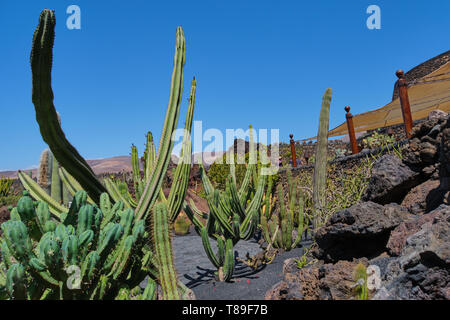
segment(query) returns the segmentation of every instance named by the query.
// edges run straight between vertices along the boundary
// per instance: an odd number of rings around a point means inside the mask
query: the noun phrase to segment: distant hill
[[[88,164],[90,165],[93,170],[95,174],[110,173],[125,171],[131,171],[131,156],[118,156],[116,157],[107,158],[103,159],[87,160]],[[17,178],[17,171],[4,171],[0,172],[0,176],[8,178]],[[33,177],[36,177],[38,169],[31,169]],[[23,171],[29,171],[28,169]]]
[[[107,173],[116,173],[124,171],[132,171],[131,162],[131,156],[118,156],[114,157],[101,159],[90,160],[86,160],[96,175]],[[218,158],[220,158],[224,155],[226,151],[218,151],[216,152],[205,152],[192,154],[192,162],[195,163],[194,159],[202,158],[204,166],[207,168]],[[249,152],[249,142],[241,139],[235,139],[234,144],[227,151],[234,149],[236,153],[238,142],[242,142],[245,147],[245,152]],[[0,177],[13,178],[17,178],[17,171],[0,171]],[[36,177],[38,169],[36,167],[35,169],[31,169],[33,177]],[[177,163],[178,156],[172,154],[172,162]],[[31,171],[29,170],[20,169],[24,171]],[[259,149],[259,143],[256,148]]]

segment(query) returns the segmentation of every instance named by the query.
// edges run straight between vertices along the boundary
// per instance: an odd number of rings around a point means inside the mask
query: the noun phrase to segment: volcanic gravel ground
[[[228,283],[216,281],[214,277],[214,273],[216,269],[209,260],[204,250],[201,239],[195,232],[185,236],[177,236],[173,237],[173,243],[175,265],[179,278],[186,286],[194,291],[197,300],[263,300],[266,291],[283,278],[282,269],[284,260],[294,257],[299,257],[304,253],[304,248],[308,248],[312,243],[309,241],[302,242],[302,246],[291,251],[278,254],[272,263],[264,266],[256,271],[239,261],[235,261],[235,271],[233,277],[232,282]],[[247,252],[252,256],[256,254],[262,250],[257,242],[257,238],[247,241],[239,241],[235,247],[235,256],[245,260]],[[217,248],[215,241],[210,241],[215,253]]]

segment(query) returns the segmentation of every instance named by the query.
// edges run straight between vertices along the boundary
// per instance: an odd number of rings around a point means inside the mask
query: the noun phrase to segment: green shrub
[[[395,137],[384,134],[379,133],[379,131],[374,131],[373,134],[363,139],[362,142],[363,148],[368,149],[372,149],[388,145],[395,142]]]

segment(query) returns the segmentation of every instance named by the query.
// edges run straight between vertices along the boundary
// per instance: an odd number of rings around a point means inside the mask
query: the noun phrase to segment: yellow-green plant
[[[355,282],[355,284],[353,288],[355,297],[359,300],[367,300],[368,298],[367,276],[367,270],[366,266],[361,263],[358,263],[355,268],[353,274],[353,279]]]
[[[297,259],[294,259],[294,261],[299,269],[301,269],[309,265],[311,265],[318,261],[316,260],[318,259],[309,259],[308,256],[312,248],[312,244],[310,247],[305,250],[302,256]]]
[[[388,134],[384,134],[380,133],[377,129],[377,131],[374,131],[371,135],[367,137],[362,140],[363,148],[371,149],[381,147],[383,147],[395,142],[396,141],[394,136],[386,135]]]
[[[6,197],[10,194],[12,183],[13,183],[13,179],[5,178],[4,177],[0,177],[0,197]]]

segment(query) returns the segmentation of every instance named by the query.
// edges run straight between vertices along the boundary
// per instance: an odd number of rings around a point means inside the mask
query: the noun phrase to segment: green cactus
[[[321,221],[322,211],[325,206],[326,175],[327,171],[328,136],[329,122],[329,113],[332,94],[332,89],[328,88],[325,92],[323,97],[320,115],[317,144],[315,158],[315,162],[313,182],[313,204],[314,208],[313,225],[314,230],[318,227]]]
[[[205,226],[199,220],[198,215],[205,217],[195,206],[191,200],[190,207],[185,201],[183,204],[183,209],[196,228],[197,232],[201,234],[203,246],[208,257],[214,266],[218,269],[217,276],[220,281],[229,281],[232,277],[234,270],[234,246],[240,239],[247,240],[253,237],[259,223],[260,208],[267,180],[267,175],[258,175],[255,158],[250,160],[244,179],[239,189],[237,188],[236,181],[234,174],[234,163],[230,167],[230,175],[227,180],[225,193],[214,189],[208,177],[202,164],[200,164],[201,175],[210,211],[207,217],[207,222]],[[257,154],[254,149],[252,128],[250,125],[250,155]],[[218,248],[216,255],[211,248],[210,237],[217,242]],[[253,186],[254,193],[251,192]]]
[[[96,177],[92,170],[84,159],[65,137],[58,120],[58,116],[53,103],[53,93],[51,85],[52,53],[55,31],[55,25],[56,21],[54,11],[45,9],[41,13],[38,25],[33,36],[32,49],[30,57],[33,87],[32,92],[32,100],[35,107],[36,115],[36,119],[39,125],[41,134],[43,138],[58,161],[71,175],[75,177],[83,187],[95,201],[98,201],[101,193],[107,191]]]
[[[37,181],[40,187],[42,187],[49,195],[51,191],[50,185],[51,187],[52,173],[52,163],[53,163],[52,159],[53,157],[50,150],[46,149],[42,152],[41,156],[38,171],[38,179]]]
[[[0,241],[0,251],[3,258],[0,270],[7,269],[6,275],[2,274],[5,280],[0,282],[0,292],[6,292],[11,299],[38,299],[42,298],[63,299],[113,299],[123,294],[122,288],[135,289],[148,275],[150,286],[142,297],[155,297],[153,280],[162,279],[161,286],[166,299],[179,299],[185,296],[187,290],[182,288],[175,275],[168,230],[167,209],[164,203],[158,204],[148,233],[145,221],[136,219],[133,211],[122,206],[111,206],[109,196],[105,193],[101,195],[102,201],[101,208],[87,203],[87,194],[80,190],[75,196],[68,213],[62,217],[60,221],[52,220],[47,202],[34,202],[26,191],[20,200],[16,209],[18,216],[2,224],[3,236]],[[153,259],[158,260],[157,269],[151,264]],[[70,277],[78,269],[78,278]],[[170,288],[165,286],[170,280]]]
[[[158,154],[155,160],[151,175],[148,177],[147,182],[135,211],[138,219],[146,218],[150,208],[154,205],[160,194],[160,191],[165,173],[167,171],[174,142],[171,136],[175,130],[178,120],[181,101],[183,88],[183,72],[185,61],[185,42],[184,33],[181,27],[178,27],[174,63],[174,68],[172,76],[169,103],[158,150]],[[193,84],[195,83],[195,78]]]
[[[52,173],[51,193],[51,197],[56,201],[60,203],[63,203],[62,194],[62,184],[58,169],[60,167],[59,166],[58,162],[55,157],[51,157],[53,158]]]
[[[41,194],[45,192],[50,195],[53,200],[67,207],[73,196],[77,191],[81,190],[81,186],[75,181],[77,188],[74,188],[71,184],[74,179],[66,172],[66,176],[64,180],[61,171],[64,168],[59,168],[58,162],[49,149],[46,149],[42,152],[39,166],[37,184],[44,190],[40,190],[35,194]],[[25,182],[24,187],[26,188],[30,186]],[[38,198],[38,200],[43,200],[42,198]],[[70,181],[67,176],[70,176]],[[31,188],[29,191],[32,192]]]
[[[158,203],[155,207],[153,214],[151,217],[152,221],[152,234],[155,254],[159,265],[166,266],[163,268],[159,268],[159,279],[162,279],[161,283],[164,299],[169,300],[177,300],[181,298],[177,289],[177,278],[174,266],[171,241],[170,240],[170,234],[168,214],[168,207],[163,203]]]
[[[30,259],[23,259],[23,264],[28,276],[45,284],[42,291],[27,292],[28,297],[55,298],[113,298],[129,289],[133,291],[137,281],[142,281],[142,277],[148,275],[162,286],[165,298],[190,298],[193,293],[180,282],[174,279],[173,263],[154,251],[161,246],[165,247],[164,257],[171,256],[170,237],[165,244],[158,243],[159,237],[153,237],[141,242],[146,223],[155,211],[153,207],[158,199],[162,202],[157,208],[162,212],[167,212],[169,224],[179,214],[186,190],[190,167],[191,143],[189,135],[183,136],[182,161],[175,173],[177,179],[167,200],[163,197],[161,186],[169,163],[173,145],[172,136],[178,121],[183,85],[183,71],[185,59],[185,40],[182,28],[177,27],[177,37],[169,103],[157,156],[149,143],[145,173],[146,181],[135,210],[131,209],[133,203],[120,188],[110,183],[107,188],[96,177],[87,163],[65,137],[60,125],[54,105],[51,84],[52,50],[54,38],[55,19],[54,12],[46,9],[41,12],[38,26],[34,34],[31,61],[33,84],[33,101],[42,137],[61,166],[59,170],[60,176],[66,183],[69,192],[84,189],[75,193],[71,207],[67,209],[53,199],[32,179],[19,171],[20,179],[33,198],[40,200],[35,219],[28,217],[32,211],[13,209],[11,216],[17,221],[22,221],[22,215],[26,215],[30,236],[35,242],[42,235],[32,254],[27,253]],[[64,284],[67,276],[62,270],[71,261],[83,262],[81,269],[81,291],[68,291]],[[195,98],[195,78],[192,87],[185,129],[190,135]],[[147,297],[154,296],[149,287]],[[150,225],[164,228],[163,223]],[[68,236],[77,236],[77,247],[74,238]],[[166,281],[170,282],[171,286],[165,286]]]
[[[30,176],[23,172],[19,170],[18,172],[18,176],[21,182],[24,187],[30,194],[34,199],[41,201],[45,201],[49,205],[50,211],[54,216],[59,217],[64,213],[68,211],[68,209],[55,200],[40,187]]]
[[[181,210],[182,203],[185,197],[189,180],[191,164],[192,143],[190,137],[195,103],[196,85],[195,77],[192,82],[188,108],[185,125],[181,152],[179,161],[173,175],[173,181],[168,198],[165,197],[160,186],[158,195],[160,200],[168,206],[169,222],[173,224]],[[156,161],[156,153],[153,141],[152,133],[148,131],[146,147],[144,152],[143,163],[144,173],[142,179],[140,173],[138,151],[136,146],[132,145],[131,154],[132,173],[136,199],[132,198],[125,184],[119,180],[117,181],[107,178],[105,180],[105,186],[115,201],[124,201],[126,206],[136,208],[142,197],[143,193],[143,188],[150,180]]]
[[[288,206],[285,205],[283,188],[281,184],[277,186],[279,206],[280,210],[278,214],[274,213],[270,210],[265,210],[267,211],[261,214],[261,229],[266,242],[274,248],[280,248],[289,251],[297,246],[300,242],[306,226],[308,225],[303,210],[303,199],[302,194],[297,192],[297,183],[292,181],[291,172],[288,170]],[[297,236],[294,240],[292,237],[292,232],[297,224]],[[268,199],[266,199],[266,209],[270,207]],[[298,212],[296,215],[295,213],[298,207]],[[294,221],[296,217],[298,221]]]

